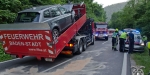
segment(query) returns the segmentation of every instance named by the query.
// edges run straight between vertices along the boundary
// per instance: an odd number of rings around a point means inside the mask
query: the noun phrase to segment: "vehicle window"
[[[39,22],[39,19],[40,13],[34,12],[22,12],[24,13],[19,13],[17,17],[15,22]]]
[[[61,14],[59,10],[57,9],[59,8],[53,8],[52,7],[51,12],[52,17],[60,16]]]
[[[96,28],[107,28],[107,25],[96,25]]]
[[[44,11],[44,18],[50,18],[51,17],[50,14],[49,10],[45,10],[47,11]]]
[[[62,7],[59,7],[59,8],[63,15],[64,13],[65,15],[66,9]]]
[[[141,35],[139,34],[134,34],[134,39],[141,39]]]

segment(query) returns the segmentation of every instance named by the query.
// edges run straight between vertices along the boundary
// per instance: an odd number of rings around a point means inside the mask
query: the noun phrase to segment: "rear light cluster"
[[[66,44],[67,47],[73,47],[75,45],[71,44]]]

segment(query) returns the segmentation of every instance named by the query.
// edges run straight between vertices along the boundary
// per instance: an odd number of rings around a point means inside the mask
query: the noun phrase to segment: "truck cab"
[[[108,27],[107,29],[108,25],[108,24],[104,22],[99,22],[101,23],[96,23],[94,24],[95,28],[95,33],[94,33],[96,41],[98,39],[103,39],[108,40]]]

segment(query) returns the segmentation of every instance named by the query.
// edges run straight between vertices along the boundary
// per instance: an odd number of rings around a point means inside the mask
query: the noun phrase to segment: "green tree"
[[[142,32],[142,34],[149,36],[150,36],[150,28],[149,30],[150,26],[150,22],[149,19],[150,21],[149,15],[150,17],[150,1],[148,0],[130,0],[123,9],[123,10],[120,11],[113,14],[110,22],[109,22],[111,27],[131,28],[136,28],[141,30]]]

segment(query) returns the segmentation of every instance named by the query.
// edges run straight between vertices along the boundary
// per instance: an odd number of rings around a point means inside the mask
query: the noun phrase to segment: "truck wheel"
[[[83,51],[83,44],[81,39],[79,42],[77,54],[81,54]]]
[[[95,42],[94,38],[95,37],[92,38],[93,40],[91,44],[92,45],[94,45],[94,40]]]
[[[85,51],[87,47],[87,45],[86,38],[82,39],[84,40],[83,45],[83,51]]]
[[[52,32],[53,38],[55,42],[58,38],[59,36],[59,32],[58,29],[53,29]]]

